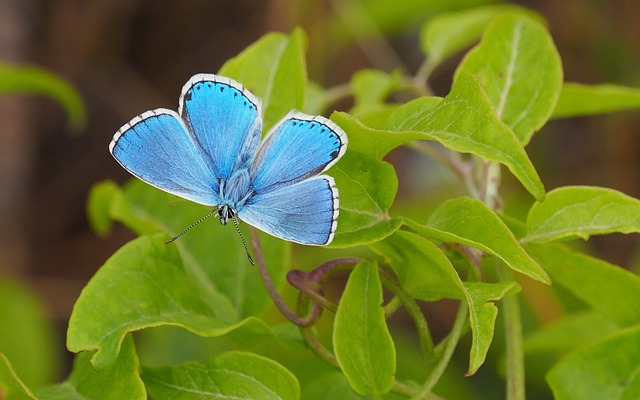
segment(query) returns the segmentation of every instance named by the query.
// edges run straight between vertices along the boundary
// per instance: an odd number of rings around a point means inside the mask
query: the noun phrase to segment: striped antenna
[[[239,222],[236,215],[234,213],[233,218],[234,224],[243,244],[248,259],[252,266],[256,266],[250,254],[244,238],[240,230],[239,226]]]
[[[215,213],[218,209],[219,208],[214,208],[211,212],[207,214],[203,217],[197,221],[192,224],[177,235],[165,242],[165,244],[169,244],[175,241],[179,238],[184,234],[194,227],[208,218]]]

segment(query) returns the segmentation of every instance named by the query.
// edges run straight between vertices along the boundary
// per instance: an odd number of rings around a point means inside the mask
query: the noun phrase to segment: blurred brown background
[[[40,65],[73,83],[84,97],[88,111],[88,125],[79,132],[72,132],[62,108],[50,100],[30,95],[0,95],[0,274],[19,276],[35,288],[63,330],[79,290],[107,258],[133,235],[120,226],[107,238],[97,237],[89,228],[85,215],[86,196],[94,183],[107,178],[123,182],[130,177],[110,156],[107,146],[115,130],[140,112],[159,107],[176,108],[181,86],[193,73],[218,71],[223,62],[272,29],[287,32],[301,25],[309,36],[309,77],[326,87],[347,82],[354,71],[368,66],[390,71],[398,58],[408,72],[415,72],[422,60],[418,42],[418,27],[434,10],[433,6],[400,26],[384,27],[387,41],[372,36],[355,40],[343,26],[346,1],[271,0],[181,1],[108,0],[92,1],[70,0],[0,0],[0,62]],[[552,122],[536,135],[528,150],[548,190],[568,183],[610,186],[640,198],[640,110],[602,116]],[[608,82],[640,87],[640,3],[634,0],[607,2],[592,0],[514,2],[539,11],[547,20],[563,61],[566,80],[593,83]],[[626,267],[636,266],[638,235],[615,235],[590,241],[596,254]],[[447,92],[458,58],[436,71],[431,84],[441,96]]]

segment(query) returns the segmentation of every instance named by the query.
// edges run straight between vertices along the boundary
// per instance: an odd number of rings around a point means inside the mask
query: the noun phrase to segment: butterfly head
[[[234,218],[236,213],[236,212],[231,206],[225,205],[223,205],[218,208],[217,212],[219,220],[222,225],[226,225],[229,220]]]

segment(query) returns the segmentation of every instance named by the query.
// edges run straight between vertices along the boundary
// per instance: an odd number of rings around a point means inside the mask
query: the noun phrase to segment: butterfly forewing
[[[217,191],[217,184],[178,115],[174,110],[158,109],[141,114],[123,126],[114,136],[110,144],[110,152],[123,167],[137,177],[153,186],[168,192],[198,203],[208,205],[214,205],[218,203],[216,195]]]
[[[228,179],[241,162],[250,164],[260,139],[261,127],[260,102],[240,84],[228,78],[209,74],[197,74],[185,84],[180,100],[179,112],[182,116],[189,131],[197,145],[199,151],[214,175],[220,179]]]
[[[291,112],[277,124],[267,136],[259,148],[253,165],[252,184],[254,190],[259,193],[276,189],[285,185],[289,185],[319,174],[335,163],[346,152],[347,138],[344,132],[331,121],[321,116],[310,116],[300,112]]]

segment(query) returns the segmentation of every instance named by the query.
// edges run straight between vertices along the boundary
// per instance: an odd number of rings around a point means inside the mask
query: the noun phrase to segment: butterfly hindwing
[[[220,179],[228,179],[238,163],[250,164],[260,139],[261,127],[260,102],[253,94],[244,89],[242,85],[232,79],[211,74],[196,74],[184,85],[180,99],[179,113],[182,117],[199,150],[213,174]]]
[[[246,222],[272,235],[286,240],[309,245],[324,245],[331,242],[335,233],[339,209],[338,198],[338,192],[332,177],[321,175],[290,185],[283,186],[277,189],[253,196],[238,212],[239,217]]]
[[[132,174],[151,185],[168,192],[198,203],[208,205],[214,205],[218,203],[216,195],[218,189],[217,182],[210,172],[179,116],[175,111],[163,109],[158,109],[141,114],[123,126],[114,136],[109,147],[112,154],[121,165]]]
[[[252,188],[259,193],[268,192],[284,185],[289,185],[321,173],[335,163],[345,153],[347,142],[346,134],[336,125],[332,121],[320,116],[311,116],[295,111],[290,113],[281,120],[265,138],[264,142],[259,147],[254,161],[252,173]]]

